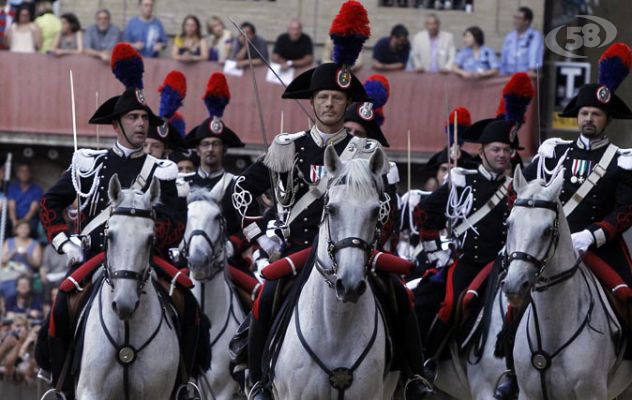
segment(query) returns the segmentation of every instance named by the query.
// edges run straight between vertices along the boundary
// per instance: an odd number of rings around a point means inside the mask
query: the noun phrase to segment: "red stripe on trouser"
[[[448,324],[452,314],[454,306],[454,294],[453,279],[454,271],[457,266],[457,262],[454,262],[449,268],[446,281],[446,291],[443,303],[442,303],[438,313],[438,318],[444,323]]]
[[[49,319],[49,335],[51,338],[55,337],[56,330],[55,327],[54,312],[56,304],[56,299],[55,299],[50,310]]]
[[[618,273],[608,264],[602,259],[590,251],[589,251],[584,254],[583,260],[599,280],[607,286],[607,288],[611,290],[620,285],[624,285],[626,284]],[[632,297],[632,289],[626,286],[623,286],[612,293],[621,301],[626,301]]]
[[[262,295],[266,284],[265,280],[264,282],[258,293],[257,297],[253,305],[252,310],[253,317],[257,320],[259,319],[259,304],[261,300]]]

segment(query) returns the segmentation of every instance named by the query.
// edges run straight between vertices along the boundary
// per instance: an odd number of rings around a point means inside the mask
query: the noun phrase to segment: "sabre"
[[[74,153],[78,152],[78,143],[76,121],[76,110],[75,103],[74,86],[73,75],[72,70],[69,71],[70,83],[71,101],[72,123],[73,136],[74,148]],[[77,233],[81,233],[81,210],[80,197],[78,192],[77,194],[76,200],[77,202]]]
[[[539,66],[536,66],[536,91],[537,113],[538,135],[538,145],[542,144],[541,130],[540,109],[540,71]]]
[[[457,122],[458,120],[458,113],[459,112],[455,111],[454,116],[454,120],[453,141],[453,146],[455,150],[454,159],[454,166],[457,167],[458,165],[458,159],[460,155],[460,149],[458,146],[457,142],[458,136],[457,132],[458,126]]]
[[[96,124],[96,139],[97,145],[96,143],[97,149],[98,150],[100,150],[100,137],[99,133],[100,129],[100,124]],[[98,109],[99,103],[99,93],[100,92],[96,91],[96,107],[94,108]]]
[[[0,220],[0,244],[4,242],[6,225],[8,200],[7,193],[8,184],[10,180],[11,165],[12,159],[12,153],[8,153],[6,162],[5,163],[5,171],[4,178],[2,182],[2,191],[4,198],[2,202],[2,206]],[[0,246],[0,260],[2,260],[3,254],[3,247],[5,246]]]
[[[251,46],[259,56],[262,61],[273,74],[280,83],[282,84],[285,89],[287,89],[287,85],[285,83],[274,70],[269,63],[263,56],[259,50],[251,41],[242,30],[231,17],[228,17],[229,20],[245,39],[248,45],[249,45],[247,49],[249,60],[252,66],[250,51]],[[313,119],[303,105],[298,99],[293,99],[296,103],[307,116],[309,120],[313,123]]]
[[[411,190],[411,144],[410,129],[408,129],[407,134],[407,190],[409,194]]]

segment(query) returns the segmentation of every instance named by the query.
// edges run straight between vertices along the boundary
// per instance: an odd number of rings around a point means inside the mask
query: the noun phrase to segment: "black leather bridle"
[[[147,282],[150,275],[150,266],[148,262],[147,265],[141,272],[123,269],[117,270],[113,270],[107,256],[109,244],[108,225],[106,222],[104,234],[105,238],[105,242],[104,246],[106,255],[104,264],[105,268],[105,272],[104,276],[107,284],[114,290],[114,281],[118,279],[137,280],[137,289],[139,293],[141,292]],[[129,207],[118,207],[111,210],[110,217],[117,215],[140,218],[145,218],[154,221],[155,219],[155,213],[153,209],[140,209]]]
[[[220,226],[218,235],[215,241],[212,240],[207,232],[203,229],[196,229],[191,231],[188,237],[183,238],[182,256],[188,261],[190,249],[190,241],[196,236],[201,236],[206,241],[210,248],[211,252],[211,257],[210,262],[211,272],[208,278],[209,280],[211,279],[224,270],[224,254],[223,247],[225,244],[226,223],[224,218],[220,216],[219,221]],[[223,251],[217,251],[221,249]]]

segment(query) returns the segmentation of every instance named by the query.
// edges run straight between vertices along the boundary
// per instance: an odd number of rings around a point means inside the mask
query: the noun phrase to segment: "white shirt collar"
[[[594,150],[600,148],[609,144],[609,139],[605,136],[595,139],[590,139],[584,136],[585,135],[580,135],[577,140],[577,145],[580,149],[589,150]]]
[[[347,133],[346,129],[343,126],[338,132],[332,133],[325,133],[319,130],[315,124],[311,129],[310,132],[312,138],[316,143],[320,147],[325,147],[330,144],[336,144],[346,137]]]
[[[223,168],[217,171],[210,173],[206,172],[202,167],[198,167],[198,175],[203,178],[212,179],[216,177],[221,176],[225,171]]]
[[[486,168],[485,168],[483,164],[480,164],[478,168],[479,172],[487,179],[490,181],[495,181],[500,179],[504,177],[504,175],[502,174],[498,174],[494,172],[490,171]]]
[[[142,147],[135,149],[131,149],[124,146],[117,141],[116,141],[114,145],[113,150],[116,154],[123,158],[136,158],[142,155]]]

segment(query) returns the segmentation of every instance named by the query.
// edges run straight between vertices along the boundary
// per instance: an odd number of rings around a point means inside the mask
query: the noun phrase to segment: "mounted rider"
[[[511,168],[512,154],[520,148],[517,133],[523,122],[524,114],[534,92],[530,78],[525,74],[515,74],[504,88],[502,102],[506,109],[496,118],[483,119],[470,126],[462,135],[465,142],[480,144],[479,154],[482,162],[477,169],[452,168],[445,184],[419,202],[413,213],[427,259],[435,264],[435,269],[429,270],[415,290],[417,314],[422,328],[429,328],[423,337],[428,357],[426,372],[430,378],[436,374],[436,364],[452,330],[455,311],[460,305],[459,300],[474,279],[482,273],[487,273],[505,243],[506,223],[512,200],[511,179],[505,175]],[[447,247],[441,238],[445,228],[450,242]]]
[[[632,50],[621,42],[609,47],[599,60],[599,83],[590,83],[581,87],[577,95],[568,104],[559,116],[567,118],[576,118],[580,136],[574,141],[551,138],[542,143],[534,160],[523,172],[528,181],[538,178],[548,181],[562,168],[564,176],[564,184],[560,194],[560,198],[572,235],[573,244],[577,253],[582,256],[584,262],[610,291],[617,300],[630,307],[632,300],[632,264],[627,246],[621,236],[632,224],[632,149],[622,149],[611,143],[605,130],[612,119],[632,119],[632,110],[614,93],[628,74],[632,63]],[[500,383],[496,393],[496,399],[514,399],[518,389],[512,363],[513,341],[519,320],[507,321],[511,326],[504,339],[509,372]]]
[[[121,43],[114,48],[112,56],[112,68],[114,75],[127,87],[121,95],[112,97],[101,105],[90,120],[91,124],[112,125],[118,139],[110,150],[79,149],[74,155],[71,165],[61,178],[42,198],[40,216],[49,239],[54,249],[67,257],[70,275],[61,285],[49,318],[38,339],[36,354],[38,363],[43,370],[52,372],[52,384],[72,399],[74,388],[72,376],[73,354],[75,349],[74,330],[77,322],[78,310],[70,316],[70,299],[91,285],[93,275],[101,268],[105,243],[104,228],[111,211],[107,189],[110,178],[117,175],[122,187],[147,191],[154,177],[160,181],[160,200],[155,208],[155,238],[154,255],[165,258],[168,249],[180,243],[186,221],[186,208],[180,207],[176,187],[177,167],[170,160],[159,160],[142,152],[149,126],[162,126],[164,121],[153,113],[146,103],[142,88],[143,63],[139,54],[129,44]],[[198,340],[201,319],[197,303],[188,290],[183,290],[186,314],[181,317],[182,343],[185,362],[190,375],[208,367],[208,341]],[[63,219],[63,210],[78,199],[81,234],[72,234]],[[159,275],[183,287],[190,287],[190,281],[165,262],[161,262],[162,267],[153,267]]]
[[[364,138],[354,138],[344,127],[344,113],[352,102],[365,102],[369,100],[361,82],[352,74],[351,69],[369,33],[367,12],[359,2],[349,1],[344,4],[330,31],[335,46],[334,53],[335,63],[324,63],[299,75],[285,90],[282,98],[309,100],[316,117],[315,125],[308,130],[277,135],[264,157],[256,162],[235,180],[232,198],[238,211],[246,222],[243,230],[249,241],[257,243],[273,259],[292,254],[312,246],[317,235],[322,215],[327,181],[325,176],[324,155],[327,146],[332,146],[343,161],[359,158],[369,158],[380,146],[378,142]],[[248,362],[251,381],[254,385],[248,397],[261,400],[271,398],[268,378],[262,374],[263,355],[272,324],[275,318],[273,307],[280,280],[266,281],[253,309],[248,340]],[[395,292],[398,303],[403,303],[402,312],[398,315],[399,331],[409,337],[404,339],[407,345],[413,342],[402,354],[408,354],[411,360],[406,360],[409,378],[421,372],[421,349],[415,315],[410,311],[409,296],[399,279]],[[255,222],[249,222],[245,207],[270,188],[274,191],[277,208]],[[425,389],[417,379],[409,387],[422,393]]]

